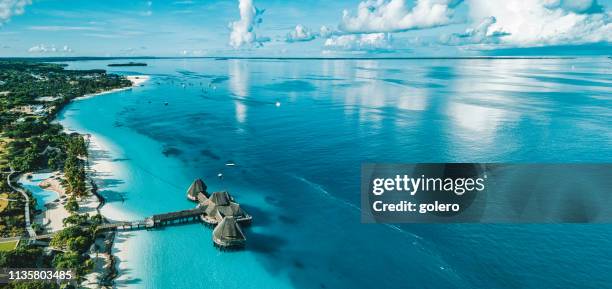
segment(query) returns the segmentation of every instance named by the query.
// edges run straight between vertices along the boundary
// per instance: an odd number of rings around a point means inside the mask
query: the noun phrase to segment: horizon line
[[[609,56],[603,55],[593,56],[591,56],[434,56],[412,57],[322,57],[283,57],[261,56],[56,56],[34,57],[0,57],[0,60],[16,60],[31,61],[35,60],[52,62],[57,61],[75,61],[94,60],[151,59],[203,59],[226,60],[236,59],[253,60],[423,60],[468,60],[523,59],[570,59],[594,57],[601,57],[612,58]]]

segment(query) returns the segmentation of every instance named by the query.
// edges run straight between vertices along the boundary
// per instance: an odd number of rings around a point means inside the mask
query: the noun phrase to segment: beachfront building
[[[11,109],[10,111],[14,113],[18,113],[23,114],[34,116],[44,116],[45,109],[43,105],[25,105],[23,106],[19,106]]]
[[[200,179],[196,179],[191,185],[188,190],[187,193],[187,198],[192,201],[198,201],[198,194],[202,194],[204,197],[208,197],[207,188],[206,184]]]
[[[245,246],[246,238],[235,218],[231,216],[225,216],[222,220],[215,228],[213,231],[213,241],[214,245],[222,249],[240,248]]]

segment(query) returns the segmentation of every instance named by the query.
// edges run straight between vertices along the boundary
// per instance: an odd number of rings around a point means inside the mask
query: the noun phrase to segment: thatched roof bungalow
[[[246,240],[246,238],[235,218],[231,216],[226,216],[217,226],[213,231],[213,241],[214,245],[220,248],[225,249],[237,248],[244,247]]]
[[[222,206],[226,206],[230,204],[230,202],[233,202],[234,200],[228,192],[224,191],[225,192],[215,192],[210,195],[209,200],[212,203],[216,205]]]
[[[229,205],[221,206],[211,202],[208,202],[206,205],[205,214],[201,215],[201,220],[209,225],[215,225],[219,223],[223,218],[227,216],[231,216],[235,218],[238,223],[245,224],[251,224],[252,216],[246,213],[240,206],[240,205],[234,202],[230,202]]]
[[[206,196],[208,196],[206,184],[200,179],[197,179],[192,183],[187,192],[187,198],[192,201],[197,201],[197,197],[199,193],[203,193]]]
[[[202,192],[197,194],[197,202],[200,204],[206,203],[208,201],[208,197],[204,192],[203,194]]]

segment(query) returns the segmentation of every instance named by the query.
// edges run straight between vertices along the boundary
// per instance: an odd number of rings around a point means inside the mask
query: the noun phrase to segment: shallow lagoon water
[[[577,59],[442,60],[148,60],[149,67],[114,68],[110,71],[126,74],[148,74],[153,78],[141,88],[75,101],[58,117],[67,128],[95,135],[105,147],[91,154],[114,164],[112,172],[97,174],[103,193],[109,200],[103,211],[115,219],[138,219],[152,214],[193,207],[185,198],[185,191],[194,177],[202,177],[211,190],[228,189],[254,218],[254,225],[246,230],[248,245],[245,251],[225,254],[212,248],[211,230],[198,224],[119,234],[116,250],[122,272],[117,287],[140,288],[526,288],[606,287],[611,281],[608,273],[612,268],[612,227],[603,225],[361,225],[359,213],[359,170],[363,162],[610,162],[612,158],[612,77],[608,58],[581,58]],[[101,68],[107,65],[102,61],[69,62],[71,68]],[[236,163],[235,167],[224,166],[228,162]]]

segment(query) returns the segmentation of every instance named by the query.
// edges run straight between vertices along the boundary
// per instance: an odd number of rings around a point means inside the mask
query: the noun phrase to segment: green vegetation
[[[83,159],[87,157],[87,147],[84,140],[81,136],[69,137],[66,144],[67,148],[67,157],[64,166],[64,172],[66,179],[66,185],[67,193],[77,197],[81,197],[86,195],[86,184],[85,165]]]
[[[5,288],[16,289],[49,289],[70,288],[74,288],[72,287],[60,287],[60,285],[54,283],[39,281],[35,282],[25,282],[27,283],[19,282],[15,282],[10,284]]]
[[[86,253],[93,244],[97,233],[96,227],[102,223],[102,218],[99,214],[91,218],[86,214],[74,214],[64,220],[64,224],[70,226],[55,234],[49,245],[63,251],[54,256],[52,263],[54,268],[75,268],[77,271],[77,276],[81,277],[90,272],[93,267],[92,262]]]
[[[9,166],[8,159],[8,146],[10,142],[10,139],[0,137],[0,170],[3,170],[3,168],[7,168]]]
[[[31,247],[22,247],[20,246],[13,250],[4,252],[5,251],[0,251],[0,268],[32,268],[39,267],[39,265],[50,265],[50,260],[46,259],[41,248]]]
[[[22,172],[30,172],[43,169],[62,170],[66,179],[62,181],[70,198],[65,207],[74,214],[63,221],[69,226],[55,235],[49,245],[59,250],[49,255],[43,254],[42,249],[28,246],[11,247],[7,244],[0,244],[0,267],[29,268],[75,268],[79,279],[92,269],[92,263],[87,253],[94,241],[97,227],[102,221],[102,216],[77,215],[78,207],[77,199],[88,194],[86,183],[85,161],[87,157],[87,145],[82,135],[65,133],[61,125],[52,122],[58,112],[74,98],[89,94],[130,86],[131,82],[123,77],[112,74],[107,74],[105,70],[66,70],[63,65],[21,61],[0,61],[0,171],[7,172],[11,169]],[[25,223],[23,213],[24,204],[23,197],[8,186],[3,177],[0,181],[0,192],[9,192],[0,196],[16,200],[7,202],[0,200],[0,237],[23,236]],[[7,288],[60,288],[50,284],[33,282],[9,284]],[[35,198],[31,198],[30,208],[34,208]]]
[[[7,162],[1,169],[6,170],[8,165],[19,171],[31,171],[48,167],[58,169],[64,166],[63,161],[66,157],[67,147],[73,142],[78,142],[62,131],[61,125],[51,123],[57,112],[72,99],[86,94],[90,94],[131,85],[130,81],[117,75],[106,74],[104,70],[65,70],[61,65],[30,62],[12,62],[0,61],[0,125]]]
[[[65,183],[68,193],[75,197],[81,197],[87,194],[84,161],[87,155],[86,143],[82,136],[75,134],[71,135],[64,133],[61,125],[52,122],[56,114],[72,99],[86,94],[95,93],[131,85],[130,81],[118,75],[108,74],[103,70],[65,70],[63,65],[45,63],[18,61],[0,61],[0,171],[7,172],[12,168],[17,171],[28,172],[42,169],[63,170],[66,177]],[[10,189],[3,178],[0,182],[0,192],[9,192],[9,198],[17,200],[9,202],[0,216],[0,237],[18,236],[24,234],[23,197]],[[74,203],[70,208],[75,209]]]
[[[107,65],[110,67],[115,67],[132,66],[147,66],[147,63],[133,62],[128,62],[126,63],[112,63]]]
[[[16,192],[11,192],[9,193],[4,193],[3,196],[6,194],[8,199],[15,200],[13,201],[8,201],[5,208],[2,211],[0,215],[0,237],[15,237],[23,235],[25,232],[24,225],[25,227],[24,205],[24,201],[22,196]],[[4,179],[0,183],[3,191],[9,192],[9,189]]]
[[[72,226],[66,228],[54,235],[50,245],[56,248],[78,252],[83,253],[87,248],[82,247],[87,244],[87,240],[89,236],[83,237],[89,233],[84,229],[78,226]]]
[[[79,206],[78,203],[74,197],[71,197],[68,201],[64,206],[67,211],[71,213],[74,213],[78,211],[79,210]]]
[[[0,251],[0,267],[5,268],[48,268],[52,267],[52,259],[43,254],[43,250],[40,248],[26,246],[24,247],[21,246],[9,251]],[[60,288],[59,285],[53,283],[35,282],[16,282],[5,285],[3,288],[21,289],[56,288]]]
[[[18,241],[8,241],[6,242],[1,242],[0,245],[0,251],[10,251],[16,248]]]
[[[9,194],[7,193],[1,193],[0,196],[0,213],[1,213],[8,207],[9,203]]]

